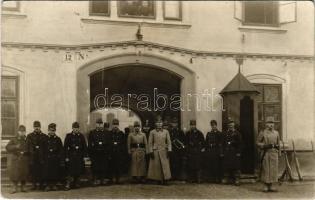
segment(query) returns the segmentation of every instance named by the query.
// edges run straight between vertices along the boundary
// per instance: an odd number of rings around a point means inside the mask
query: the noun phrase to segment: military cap
[[[108,122],[104,122],[104,128],[109,128],[109,123]]]
[[[228,124],[235,123],[234,120],[230,119],[228,120]]]
[[[134,127],[140,127],[140,123],[137,121],[134,122]]]
[[[103,124],[103,122],[102,118],[98,118],[96,121],[97,124]]]
[[[196,120],[190,120],[190,125],[196,125]]]
[[[41,127],[41,125],[39,121],[34,121],[33,126],[34,127]]]
[[[217,121],[215,120],[211,120],[210,123],[212,126],[213,124],[217,125]]]
[[[171,123],[178,123],[178,118],[177,117],[173,117]]]
[[[162,121],[162,120],[161,116],[157,116],[155,122],[157,123],[161,123]]]
[[[119,125],[119,121],[116,117],[114,120],[113,118],[112,124],[115,125]]]
[[[74,122],[72,125],[72,128],[79,128],[80,127],[78,122]]]
[[[19,125],[18,130],[19,131],[26,131],[26,127],[23,125]]]
[[[266,119],[266,123],[274,123],[275,121],[273,116],[268,116]]]
[[[48,129],[56,130],[56,124],[55,123],[51,123],[48,125]]]

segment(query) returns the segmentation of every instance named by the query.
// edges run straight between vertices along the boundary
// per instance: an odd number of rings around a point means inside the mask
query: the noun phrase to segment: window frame
[[[166,20],[171,20],[182,21],[182,19],[183,13],[182,15],[183,10],[182,1],[178,1],[179,3],[179,8],[178,6],[179,12],[179,16],[178,18],[174,17],[166,17],[166,3],[167,2],[163,1],[163,19]]]
[[[120,11],[121,6],[121,2],[123,1],[117,1],[117,16],[123,18],[131,18],[146,19],[156,19],[156,11],[157,13],[156,8],[157,10],[156,5],[156,1],[148,1],[153,3],[153,14],[155,14],[151,17],[152,16],[141,16],[129,15],[125,15],[121,14],[121,9]]]
[[[12,8],[14,7],[7,7],[3,6],[3,3],[2,6],[2,10],[5,11],[12,11],[19,12],[20,10],[21,4],[20,6],[20,1],[16,1],[16,7]]]
[[[279,134],[280,138],[283,138],[283,116],[282,118],[283,110],[283,105],[282,92],[283,94],[282,88],[282,84],[278,84],[260,83],[253,83],[255,87],[262,86],[263,90],[262,91],[262,101],[258,100],[256,100],[257,106],[257,115],[258,113],[260,105],[261,107],[262,105],[262,110],[263,120],[260,120],[258,115],[257,119],[257,127],[259,132],[262,130],[259,130],[259,124],[261,123],[265,124],[266,120],[265,115],[265,105],[272,105],[279,106],[280,110],[279,121],[275,121],[275,123],[279,123]],[[279,92],[279,101],[277,102],[265,102],[264,92],[265,88],[265,87],[277,87]]]
[[[246,6],[244,5],[248,2],[249,2],[253,3],[250,1],[245,1],[243,2],[242,3],[242,20],[243,18],[242,23],[242,25],[249,26],[257,26],[274,27],[279,27],[280,25],[280,20],[279,16],[280,10],[280,6],[278,1],[270,1],[272,3],[276,6],[276,23],[268,24],[264,23],[260,23],[246,22],[245,15],[246,10],[245,8]],[[267,2],[268,2],[268,1],[264,1]]]
[[[108,12],[106,13],[101,14],[103,13],[96,13],[92,12],[92,7],[93,1],[89,1],[89,16],[110,16],[111,14],[111,2],[110,0],[106,1],[108,2]]]
[[[6,79],[13,79],[15,80],[15,84],[16,96],[14,97],[4,97],[1,93],[1,105],[3,100],[15,100],[16,111],[15,115],[16,114],[15,118],[14,118],[16,122],[15,123],[15,133],[12,135],[4,135],[2,130],[2,133],[1,138],[4,139],[8,139],[12,138],[16,136],[17,129],[19,125],[19,116],[20,110],[19,103],[20,98],[19,89],[20,88],[19,84],[20,80],[19,76],[2,75],[1,78],[1,80]],[[2,122],[2,118],[4,118],[1,113],[1,124]],[[13,119],[11,118],[6,118],[9,119]]]

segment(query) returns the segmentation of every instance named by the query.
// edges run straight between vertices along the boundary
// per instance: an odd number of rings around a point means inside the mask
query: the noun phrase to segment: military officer
[[[149,134],[151,130],[151,128],[149,124],[149,120],[145,120],[145,122],[143,126],[142,125],[142,130],[146,135],[147,140],[149,138]]]
[[[64,145],[65,157],[67,172],[67,176],[68,174],[65,190],[70,190],[72,183],[75,188],[76,188],[80,187],[79,178],[84,172],[85,170],[85,163],[84,158],[86,157],[87,153],[87,147],[84,135],[79,131],[79,127],[80,127],[78,122],[74,122],[72,125],[72,132],[68,133],[65,138]]]
[[[109,140],[106,138],[109,133],[105,133],[103,126],[103,122],[101,118],[99,118],[96,122],[96,128],[90,132],[89,136],[88,137],[88,146],[89,156],[91,160],[92,164],[93,183],[94,186],[102,184],[106,184],[105,180],[108,169],[109,144]]]
[[[186,139],[187,153],[188,161],[187,159],[188,165],[188,170],[189,182],[195,182],[200,183],[201,181],[201,177],[202,157],[202,152],[204,152],[204,148],[205,140],[202,132],[197,129],[196,126],[196,120],[190,120],[190,129],[186,134]]]
[[[217,128],[217,124],[216,120],[211,120],[210,124],[211,128],[211,131],[207,133],[206,137],[205,150],[205,165],[206,169],[205,170],[207,173],[209,180],[212,182],[220,183],[222,178],[221,162],[222,156],[223,158],[222,145],[222,132],[220,132]]]
[[[144,182],[144,179],[146,175],[146,161],[147,143],[147,139],[145,133],[141,132],[140,129],[140,124],[137,120],[134,123],[134,131],[129,134],[128,137],[127,143],[128,147],[128,152],[131,158],[131,162],[130,169],[131,175],[133,178],[135,182]]]
[[[273,192],[277,191],[273,184],[278,182],[278,158],[280,153],[279,146],[280,139],[279,137],[279,133],[275,130],[274,129],[274,118],[272,117],[267,117],[265,130],[260,133],[258,137],[257,142],[258,147],[262,150],[261,167],[261,181],[264,182],[265,186],[263,191],[266,192]]]
[[[170,123],[171,127],[169,132],[170,134],[170,138],[172,142],[172,152],[170,157],[170,161],[172,178],[174,180],[179,180],[182,178],[183,170],[183,165],[185,153],[185,135],[183,131],[178,127],[178,120],[175,116]]]
[[[150,159],[148,171],[148,179],[159,181],[160,181],[161,184],[166,185],[168,180],[171,179],[171,175],[169,159],[170,154],[172,150],[172,148],[170,136],[168,131],[162,128],[163,123],[161,119],[158,116],[156,123],[155,122],[156,128],[156,129],[151,130],[149,137],[148,147],[148,151],[150,156]]]
[[[12,138],[6,146],[6,149],[8,153],[11,157],[11,163],[8,167],[10,180],[13,182],[13,187],[14,187],[11,193],[14,193],[18,192],[18,187],[19,181],[21,184],[21,192],[26,192],[25,187],[26,181],[28,177],[29,171],[28,172],[29,162],[28,164],[29,155],[26,143],[26,134],[25,136],[26,129],[24,125],[20,125],[18,128],[18,133],[16,137]]]
[[[240,167],[241,145],[241,135],[235,128],[235,122],[231,119],[228,123],[228,130],[223,133],[223,162],[224,176],[223,183],[227,183],[230,179],[233,181],[236,186],[240,185],[239,179],[240,175]]]
[[[33,185],[32,190],[40,189],[44,189],[44,174],[45,154],[45,150],[44,150],[47,144],[47,135],[42,132],[41,129],[41,125],[39,121],[34,121],[33,125],[34,129],[33,133],[28,134],[26,139],[28,151],[30,154],[30,168],[32,180]]]
[[[64,161],[63,152],[63,147],[61,139],[56,134],[56,123],[52,123],[48,125],[48,133],[47,146],[45,146],[45,170],[45,178],[47,185],[45,191],[52,190],[57,190],[57,185],[56,187],[57,182],[61,179],[60,174],[61,165],[62,165]]]
[[[113,178],[115,178],[115,183],[118,184],[120,183],[120,177],[124,166],[125,154],[126,146],[127,146],[124,133],[119,129],[119,120],[117,119],[113,119],[112,123],[112,127],[113,127],[110,134],[111,140],[111,153],[110,158],[111,156],[110,167],[110,179],[111,184],[113,182]]]

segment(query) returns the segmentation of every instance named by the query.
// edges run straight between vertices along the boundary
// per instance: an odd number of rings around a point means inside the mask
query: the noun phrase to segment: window
[[[96,15],[105,16],[109,16],[110,14],[110,1],[92,1],[88,2],[90,3],[90,15]]]
[[[4,1],[2,4],[2,9],[5,11],[19,11],[20,9],[20,2],[16,1]]]
[[[267,84],[255,84],[256,88],[258,89],[260,93],[257,97],[258,109],[258,130],[259,132],[263,130],[265,124],[265,120],[270,116],[274,117],[275,123],[275,128],[279,133],[281,137],[282,122],[281,118],[282,114],[281,107],[282,103],[281,96],[281,85]]]
[[[148,18],[155,18],[155,2],[153,1],[149,1],[136,0],[132,1],[118,1],[118,15],[121,17],[129,17]]]
[[[181,20],[182,14],[182,2],[180,1],[163,1],[164,17],[164,19],[171,20]]]
[[[270,25],[274,26],[278,25],[278,2],[270,1],[248,1],[244,2],[244,22],[245,24],[266,25]]]
[[[10,76],[2,76],[1,83],[1,111],[2,133],[2,137],[12,137],[16,135],[18,123],[18,115],[19,111],[18,110],[18,77]]]

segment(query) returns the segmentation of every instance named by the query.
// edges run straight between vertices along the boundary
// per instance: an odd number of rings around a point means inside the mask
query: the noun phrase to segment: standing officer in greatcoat
[[[145,177],[147,173],[146,167],[146,163],[147,143],[147,139],[145,133],[141,132],[140,129],[140,124],[137,120],[134,123],[134,131],[131,132],[128,136],[127,144],[128,150],[128,152],[131,158],[130,172],[132,177],[134,180],[133,181],[139,182],[143,182],[145,181]]]
[[[61,139],[56,134],[56,123],[52,123],[48,125],[48,133],[47,146],[45,146],[45,176],[45,180],[47,184],[46,188],[45,189],[46,191],[51,190],[57,190],[57,185],[56,187],[57,182],[61,179],[60,175],[61,169],[61,165],[64,164],[63,147],[63,145]]]
[[[147,140],[149,138],[149,134],[151,130],[151,128],[149,124],[149,120],[145,120],[145,122],[143,126],[142,127],[142,133],[143,131],[146,135]]]
[[[149,137],[148,144],[148,150],[150,157],[150,159],[148,171],[148,179],[159,181],[161,184],[166,185],[168,180],[171,179],[171,175],[169,159],[172,149],[172,147],[169,132],[166,130],[162,128],[163,123],[160,117],[158,117],[156,123],[156,129],[151,130]]]
[[[112,129],[110,134],[111,140],[111,153],[110,158],[111,156],[110,165],[110,179],[111,184],[113,182],[113,178],[115,178],[115,183],[118,184],[120,183],[120,178],[123,170],[126,163],[124,163],[125,159],[125,155],[127,147],[125,136],[123,132],[119,129],[119,120],[117,119],[113,119],[112,124]]]
[[[222,174],[221,165],[223,155],[222,142],[222,136],[223,138],[222,132],[220,132],[217,128],[217,124],[216,120],[211,120],[210,124],[211,126],[211,131],[207,133],[206,137],[205,150],[205,171],[207,172],[208,178],[211,182],[220,183],[222,178]]]
[[[90,132],[90,133],[88,137],[88,148],[89,156],[91,160],[91,166],[93,177],[93,184],[94,186],[102,184],[105,184],[106,172],[107,174],[108,168],[109,144],[109,140],[106,138],[108,138],[103,128],[103,122],[101,118],[96,120],[96,128]]]
[[[79,132],[79,123],[75,121],[72,125],[72,132],[67,134],[66,135],[64,143],[65,158],[67,171],[67,182],[65,188],[65,190],[70,190],[72,183],[75,188],[79,188],[80,187],[79,178],[85,171],[85,163],[84,158],[86,157],[87,153],[87,147],[85,138],[83,134]]]
[[[12,138],[6,146],[7,153],[9,154],[10,162],[11,160],[10,165],[8,165],[9,176],[11,181],[13,182],[13,187],[14,187],[11,193],[15,193],[18,192],[18,185],[20,181],[21,185],[20,186],[21,192],[26,192],[25,187],[26,183],[29,173],[29,162],[28,164],[29,158],[29,154],[26,143],[26,134],[25,136],[26,129],[24,125],[20,125],[18,128],[18,132],[16,137]]]
[[[178,127],[178,120],[175,116],[170,123],[171,127],[169,131],[170,135],[170,138],[172,142],[172,152],[170,157],[170,161],[172,178],[174,180],[179,180],[182,178],[183,170],[183,165],[185,153],[185,135],[183,131]]]
[[[241,145],[241,134],[235,129],[235,125],[234,121],[230,120],[228,123],[228,130],[223,133],[223,162],[224,176],[223,183],[227,183],[230,178],[234,184],[238,186],[240,185],[239,179],[240,177],[240,167]]]
[[[34,129],[33,133],[28,134],[26,139],[28,151],[30,154],[30,169],[32,180],[33,185],[32,190],[40,189],[44,189],[44,176],[45,154],[45,148],[47,144],[47,135],[41,132],[41,125],[39,121],[34,121],[33,125]]]
[[[189,182],[195,182],[200,183],[201,181],[201,177],[202,157],[202,153],[204,152],[204,148],[205,140],[202,132],[197,129],[196,126],[196,120],[191,120],[190,123],[190,129],[186,134],[186,140],[187,154],[188,174]]]
[[[261,180],[265,185],[263,192],[276,192],[277,190],[278,189],[274,188],[274,184],[278,182],[278,168],[279,160],[278,160],[280,153],[281,153],[279,148],[280,144],[280,140],[279,133],[275,130],[274,129],[274,117],[267,117],[265,130],[260,133],[258,137],[257,142],[258,147],[262,150],[261,161],[261,174],[260,172],[261,177],[260,178]]]

